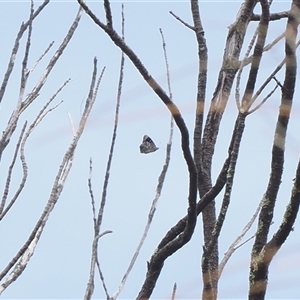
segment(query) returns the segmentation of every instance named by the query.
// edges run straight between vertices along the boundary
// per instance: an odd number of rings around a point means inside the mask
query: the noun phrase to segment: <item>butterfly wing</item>
[[[140,152],[146,154],[154,152],[159,149],[158,148],[153,141],[148,135],[144,135],[142,144],[140,146]]]

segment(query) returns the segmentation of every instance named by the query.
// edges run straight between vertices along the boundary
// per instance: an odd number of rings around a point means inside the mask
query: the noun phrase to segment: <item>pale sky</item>
[[[39,110],[65,80],[73,79],[57,98],[56,103],[63,99],[63,104],[46,117],[29,139],[26,150],[29,175],[27,184],[17,204],[1,223],[0,230],[1,257],[0,266],[1,271],[26,239],[48,199],[58,166],[72,138],[72,131],[68,117],[68,112],[76,125],[82,112],[90,83],[94,56],[98,57],[98,70],[106,68],[94,108],[75,154],[73,166],[63,192],[50,218],[34,254],[23,274],[1,296],[6,299],[82,299],[88,279],[93,231],[91,204],[87,184],[90,156],[93,160],[93,186],[96,199],[100,203],[104,175],[112,131],[119,73],[120,52],[103,32],[84,14],[72,40],[47,81],[36,102],[21,119],[31,123]],[[112,234],[104,236],[99,242],[99,258],[110,295],[114,294],[127,267],[143,231],[165,157],[165,152],[169,134],[169,111],[143,80],[130,61],[126,60],[118,133],[108,190],[104,221],[101,230],[113,230]],[[171,10],[191,25],[192,21],[189,1],[125,1],[125,40],[140,58],[153,77],[166,89],[165,65],[159,28],[163,30],[166,42],[170,67],[173,97],[187,123],[192,139],[198,65],[196,40],[193,32],[182,25],[169,14]],[[280,95],[276,92],[259,111],[248,117],[239,157],[230,207],[220,238],[220,260],[231,243],[250,219],[265,191],[270,171],[270,156]],[[133,270],[119,299],[135,299],[145,278],[147,261],[166,232],[186,213],[188,189],[186,166],[181,152],[179,131],[175,127],[171,162],[153,224]],[[203,241],[200,216],[195,233],[190,243],[167,259],[153,294],[153,299],[170,299],[173,283],[177,283],[177,299],[199,299],[202,291],[202,283],[200,265]],[[78,10],[77,1],[52,1],[35,21],[29,63],[31,68],[52,40],[54,47],[38,66],[29,79],[27,94],[33,87],[68,30]],[[206,110],[212,97],[221,63],[228,26],[233,23],[241,1],[200,1],[200,10],[209,52],[207,98]],[[298,217],[295,228],[271,264],[266,299],[300,299],[300,294],[300,247],[299,234],[300,222]],[[300,108],[298,90],[295,95],[292,117],[290,121],[286,147],[286,163],[270,236],[277,230],[288,202],[299,155],[300,138],[298,133]],[[219,284],[219,299],[246,299],[248,294],[248,278],[251,241],[238,250],[227,264]],[[15,38],[22,21],[26,21],[29,13],[29,1],[0,1],[1,82],[3,77]],[[222,122],[213,163],[213,183],[227,154],[227,149],[237,113],[233,90]],[[3,131],[11,111],[17,101],[21,65],[24,49],[25,35],[22,40],[14,71],[0,109],[0,126]],[[258,79],[259,86],[284,56],[283,42],[278,44],[264,59]],[[145,134],[149,135],[160,149],[148,155],[139,154],[139,146]],[[2,189],[11,157],[13,142],[1,161],[0,181]],[[271,23],[267,44],[283,32],[286,20]],[[120,2],[112,1],[114,27],[120,31]],[[102,1],[86,1],[104,22]],[[103,299],[105,295],[97,275],[94,299]],[[271,11],[287,10],[290,6],[288,1],[275,2]],[[12,190],[17,187],[21,176],[17,167]],[[254,235],[256,222],[246,237]],[[216,198],[218,208],[223,197]],[[276,78],[282,81],[284,72]],[[273,83],[265,95],[273,88]],[[250,26],[253,31],[255,23]]]

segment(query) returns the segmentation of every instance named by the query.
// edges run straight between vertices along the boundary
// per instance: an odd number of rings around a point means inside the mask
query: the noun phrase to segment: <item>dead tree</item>
[[[205,29],[201,21],[199,3],[195,0],[190,1],[193,24],[189,24],[173,13],[174,17],[195,33],[198,49],[199,67],[196,103],[195,125],[193,135],[193,151],[189,148],[190,133],[177,106],[151,75],[140,59],[114,28],[111,8],[109,0],[104,0],[104,8],[106,16],[106,23],[100,20],[85,1],[77,1],[97,26],[107,34],[112,41],[129,59],[149,86],[166,106],[173,118],[181,135],[182,154],[186,162],[189,175],[188,204],[187,215],[171,228],[162,239],[148,263],[148,268],[144,283],[136,299],[149,299],[152,293],[166,259],[191,240],[199,214],[201,213],[204,231],[204,242],[202,260],[203,294],[201,299],[217,299],[218,282],[225,263],[233,252],[233,246],[220,265],[218,243],[221,231],[230,203],[237,160],[244,131],[246,118],[260,108],[279,86],[281,91],[281,101],[272,153],[271,176],[261,203],[259,215],[259,221],[252,252],[251,261],[249,299],[263,299],[266,291],[268,276],[268,268],[272,259],[290,233],[296,218],[299,206],[299,180],[300,164],[298,164],[293,188],[282,223],[271,240],[268,236],[281,179],[284,160],[284,147],[295,87],[296,73],[296,40],[297,30],[300,19],[300,0],[292,1],[290,11],[270,13],[272,1],[263,0],[259,1],[247,0],[243,2],[234,22],[229,29],[225,46],[223,61],[214,93],[210,102],[208,114],[204,117],[204,108],[206,100],[207,70],[207,47],[204,33]],[[221,121],[234,85],[236,79],[236,91],[235,95],[238,112],[228,151],[228,156],[214,184],[211,173],[213,157]],[[258,74],[263,54],[281,38],[285,38],[285,57],[283,61],[266,80],[258,90],[256,87]],[[282,18],[287,18],[285,33],[270,45],[266,46],[266,39],[271,21],[275,21]],[[258,24],[245,56],[241,59],[241,51],[250,21]],[[258,103],[258,98],[273,78],[276,82],[276,87],[263,99]],[[244,67],[251,63],[245,87],[240,86],[241,75]],[[224,190],[220,212],[216,213],[215,198]],[[275,75],[285,65],[285,78],[283,84],[277,81]],[[260,15],[254,14],[254,7],[260,6]],[[240,96],[239,91],[243,87],[244,93]]]
[[[272,260],[286,240],[293,229],[300,203],[300,162],[295,163],[295,175],[290,195],[286,195],[286,209],[282,217],[282,221],[271,238],[270,231],[283,172],[286,139],[296,84],[297,67],[296,60],[296,50],[299,44],[296,40],[298,26],[300,21],[300,0],[292,0],[290,10],[282,12],[271,12],[272,1],[262,0],[244,0],[236,16],[236,19],[229,28],[224,49],[223,59],[213,95],[208,103],[206,94],[207,84],[208,49],[205,37],[205,27],[200,17],[201,5],[195,0],[190,0],[190,7],[193,24],[189,24],[171,11],[172,16],[195,35],[199,67],[197,86],[194,132],[189,131],[182,113],[172,97],[169,69],[165,40],[161,30],[169,90],[165,91],[144,65],[141,60],[126,42],[124,31],[124,14],[122,13],[122,34],[115,31],[110,1],[104,0],[105,23],[90,9],[87,1],[78,0],[79,10],[61,44],[54,53],[35,86],[28,91],[27,81],[34,68],[28,67],[28,59],[31,47],[31,36],[33,29],[33,23],[49,2],[45,0],[35,11],[32,1],[29,19],[22,24],[16,38],[0,90],[0,102],[5,100],[5,94],[18,51],[21,38],[27,31],[27,36],[21,69],[21,77],[18,98],[2,134],[0,141],[0,159],[10,157],[11,163],[8,169],[0,206],[0,222],[10,213],[23,190],[27,180],[28,168],[25,151],[27,141],[31,134],[48,114],[61,103],[49,107],[60,91],[68,84],[68,80],[60,85],[49,100],[42,104],[34,119],[19,126],[27,109],[39,98],[48,77],[62,55],[78,26],[84,11],[100,29],[104,31],[115,45],[122,50],[114,128],[107,162],[100,206],[97,212],[92,182],[92,158],[90,162],[90,175],[88,185],[92,206],[94,232],[89,276],[85,290],[84,299],[91,299],[94,291],[95,272],[98,270],[107,299],[117,299],[134,264],[149,230],[168,169],[174,122],[180,134],[182,154],[188,171],[187,208],[186,215],[165,233],[147,263],[147,271],[144,281],[137,295],[136,299],[150,299],[166,260],[191,240],[201,215],[203,227],[203,249],[198,249],[202,273],[202,299],[218,299],[218,284],[224,267],[236,249],[242,245],[241,241],[258,215],[258,225],[253,240],[249,278],[249,299],[264,299],[267,288],[269,267]],[[165,162],[158,180],[156,192],[148,217],[143,235],[117,291],[111,296],[105,283],[105,276],[100,267],[98,252],[98,242],[101,237],[111,231],[101,231],[110,171],[117,133],[119,109],[124,71],[124,61],[127,56],[145,81],[163,103],[170,114],[171,120],[169,141],[167,145]],[[257,199],[258,207],[252,218],[229,248],[221,260],[219,251],[219,244],[222,238],[221,232],[231,203],[237,164],[243,140],[247,118],[261,108],[273,94],[281,100],[271,155],[270,177],[262,199]],[[73,128],[72,139],[62,158],[48,199],[28,238],[12,256],[0,273],[0,293],[13,283],[24,271],[34,251],[51,213],[59,199],[72,164],[76,148],[96,98],[100,82],[103,72],[97,77],[97,60],[94,59],[93,72],[88,94],[78,128]],[[213,178],[212,167],[216,145],[222,122],[231,94],[235,95],[237,115],[227,151],[227,156],[216,178]],[[276,46],[282,38],[285,42],[285,55],[282,61],[260,86],[257,78],[261,67],[261,62],[268,54],[268,50]],[[281,19],[286,19],[286,27],[283,34],[266,46],[266,41],[271,23]],[[22,170],[22,177],[17,189],[12,192],[11,181],[16,164],[19,157]],[[245,53],[241,51],[251,23],[255,23],[257,27]],[[275,76],[282,68],[286,69],[282,84]],[[250,73],[244,77],[246,84],[242,85],[242,77],[247,65]],[[36,63],[44,58],[53,44],[50,45]],[[176,299],[176,283],[172,293],[172,299]],[[221,199],[220,211],[216,207],[217,199]],[[8,150],[14,140],[12,155]],[[260,10],[259,15],[253,12],[257,6]],[[203,113],[205,106],[209,106],[207,114]],[[262,99],[262,92],[268,92],[266,96]],[[270,87],[272,83],[276,84],[274,88]]]
[[[34,87],[30,90],[27,84],[31,74],[40,62],[48,53],[54,42],[51,43],[37,61],[33,67],[28,66],[32,47],[32,34],[34,27],[34,22],[50,1],[46,0],[35,10],[33,1],[32,1],[28,20],[21,25],[15,41],[0,90],[0,102],[2,102],[2,118],[8,117],[3,112],[7,113],[6,106],[13,103],[12,99],[5,97],[11,77],[12,72],[15,67],[15,61],[20,52],[20,45],[22,37],[27,33],[25,41],[25,50],[23,54],[23,60],[20,69],[21,74],[20,85],[17,98],[6,126],[3,130],[0,142],[0,159],[11,162],[7,170],[0,206],[0,221],[2,221],[13,211],[27,184],[28,174],[31,170],[31,166],[27,162],[26,149],[29,137],[41,124],[45,117],[62,103],[62,100],[55,105],[51,104],[70,81],[69,79],[62,83],[48,100],[41,104],[34,117],[26,114],[28,108],[38,101],[43,94],[46,81],[50,76],[51,72],[58,62],[77,28],[83,12],[80,7],[64,39],[50,59],[46,67]],[[5,264],[0,274],[0,294],[22,275],[33,254],[51,214],[61,195],[66,180],[72,167],[75,151],[96,98],[101,77],[97,81],[97,61],[95,57],[90,87],[78,128],[73,127],[73,135],[59,165],[51,191],[42,211],[26,240]],[[21,166],[22,177],[16,189],[12,183],[18,180],[15,170]],[[30,121],[22,121],[24,114]],[[31,189],[35,194],[35,188]]]

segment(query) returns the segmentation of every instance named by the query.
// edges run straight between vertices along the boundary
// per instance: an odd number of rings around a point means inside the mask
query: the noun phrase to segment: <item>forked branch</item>
[[[51,193],[42,213],[35,226],[24,245],[19,250],[0,274],[0,280],[2,281],[0,285],[0,293],[21,275],[34,251],[49,217],[59,198],[64,186],[65,181],[71,168],[74,155],[77,146],[80,138],[85,127],[86,122],[95,101],[101,77],[101,75],[96,86],[97,64],[96,58],[94,61],[94,71],[89,95],[86,101],[85,108],[80,121],[78,129],[63,158],[53,184]],[[47,113],[46,110],[42,110],[26,133],[21,146],[21,150],[24,151],[25,142],[31,132]],[[48,111],[50,111],[54,108],[50,108]],[[11,274],[7,275],[10,270]]]
[[[297,170],[296,178],[292,194],[291,200],[287,208],[285,218],[273,239],[267,244],[268,235],[273,216],[276,201],[281,181],[283,170],[285,146],[285,142],[294,94],[297,67],[296,52],[296,39],[297,31],[300,20],[300,0],[294,0],[289,15],[286,29],[285,42],[286,66],[285,78],[282,90],[282,95],[276,127],[272,153],[271,172],[269,181],[259,218],[258,226],[255,241],[252,250],[251,259],[249,300],[252,300],[260,298],[264,298],[268,279],[268,270],[271,261],[290,232],[298,211],[299,205],[299,163]]]
[[[172,115],[181,133],[181,145],[184,157],[188,167],[189,175],[188,217],[185,229],[181,235],[175,240],[171,242],[153,255],[149,263],[150,267],[147,274],[146,280],[138,297],[140,299],[146,298],[150,296],[153,290],[154,286],[162,267],[164,260],[171,255],[189,241],[193,233],[196,222],[196,208],[197,186],[197,173],[192,155],[189,146],[189,133],[183,118],[178,108],[166,93],[149,73],[135,53],[133,52],[125,42],[111,26],[108,26],[101,22],[82,0],[78,0],[78,2],[95,23],[103,30],[106,32],[111,39],[129,58],[148,84],[164,103],[167,107]],[[105,1],[105,9],[107,12],[109,1]]]

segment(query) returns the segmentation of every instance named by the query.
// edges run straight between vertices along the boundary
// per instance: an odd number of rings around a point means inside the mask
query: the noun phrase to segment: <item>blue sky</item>
[[[26,239],[48,199],[58,166],[72,138],[72,132],[67,113],[71,115],[75,125],[79,120],[89,88],[94,56],[97,56],[99,69],[107,66],[94,108],[75,154],[73,166],[60,199],[51,215],[35,253],[22,276],[1,295],[8,299],[82,299],[88,278],[93,228],[91,207],[87,184],[89,158],[93,157],[93,186],[97,201],[100,200],[113,123],[117,89],[120,52],[109,39],[87,16],[83,15],[78,28],[64,54],[54,69],[35,104],[21,117],[31,122],[42,106],[67,78],[73,79],[55,101],[64,100],[63,104],[45,118],[29,139],[26,151],[29,170],[28,183],[15,207],[1,223],[0,230],[1,257],[0,266],[2,270]],[[112,230],[113,233],[102,238],[99,244],[99,257],[110,294],[115,292],[142,234],[163,162],[169,133],[169,112],[143,80],[130,61],[126,60],[118,133],[102,230]],[[125,33],[127,42],[162,87],[167,88],[159,27],[163,29],[167,45],[174,101],[181,111],[191,133],[193,132],[197,74],[197,48],[194,34],[169,15],[170,9],[191,24],[189,1],[125,2]],[[259,111],[248,117],[237,168],[231,206],[221,234],[220,257],[252,216],[265,190],[270,170],[270,155],[280,97],[276,92]],[[175,129],[170,167],[152,227],[140,255],[119,299],[132,299],[137,295],[146,274],[146,262],[167,230],[186,213],[188,187],[186,166],[181,153],[179,131]],[[170,297],[173,284],[177,282],[177,299],[195,299],[200,297],[202,284],[199,270],[203,242],[201,223],[199,221],[191,243],[167,259],[152,298],[164,299]],[[34,26],[29,66],[33,65],[51,41],[55,41],[54,47],[39,65],[29,79],[27,93],[33,87],[68,30],[78,10],[76,1],[52,1],[37,19]],[[207,99],[207,108],[217,81],[217,76],[221,63],[228,26],[234,22],[241,1],[200,2],[200,10],[209,52]],[[298,220],[292,233],[271,264],[267,299],[295,299],[300,297],[299,279],[300,249]],[[298,133],[300,108],[298,90],[296,94],[286,147],[286,164],[270,237],[278,228],[288,201],[299,153],[300,138]],[[246,299],[248,290],[249,253],[252,245],[250,241],[235,253],[226,267],[220,282],[219,299]],[[29,9],[29,1],[0,1],[0,17],[3,24],[0,29],[0,43],[1,47],[0,68],[3,76],[17,31],[22,21],[27,20]],[[214,180],[226,156],[229,140],[237,113],[233,91],[222,123],[213,164]],[[15,68],[1,107],[0,126],[4,127],[17,100],[19,86],[20,70],[25,41],[23,37]],[[258,80],[259,84],[277,66],[285,53],[281,43],[265,56]],[[160,149],[151,155],[140,155],[139,146],[144,134],[148,134]],[[278,21],[269,28],[268,44],[283,31],[285,21]],[[115,28],[120,31],[120,2],[114,1],[112,5]],[[1,187],[11,158],[8,149],[2,160]],[[87,1],[99,17],[104,20],[102,4],[98,1]],[[286,1],[274,3],[273,11],[286,10],[291,5]],[[104,297],[101,285],[96,278],[95,299]],[[20,176],[17,168],[11,190],[18,186]],[[255,232],[256,223],[249,233],[248,238]],[[282,71],[277,79],[284,79]],[[216,200],[219,206],[221,198]]]

